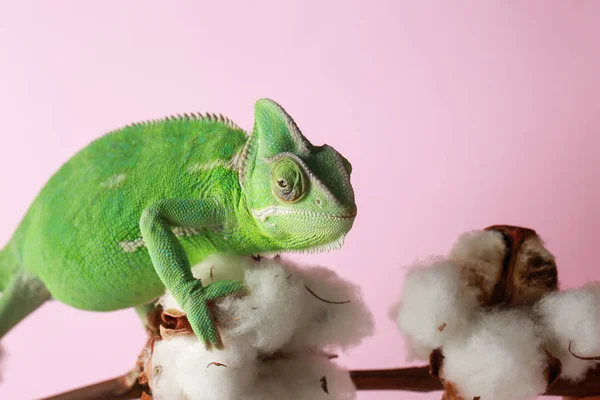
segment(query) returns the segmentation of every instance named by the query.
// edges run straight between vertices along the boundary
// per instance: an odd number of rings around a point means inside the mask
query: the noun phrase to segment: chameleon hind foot
[[[187,297],[186,304],[183,308],[187,315],[188,320],[192,329],[196,335],[205,345],[208,350],[216,349],[220,350],[223,349],[223,342],[215,321],[212,310],[212,306],[218,299],[231,296],[243,296],[248,293],[247,289],[243,283],[239,281],[227,280],[215,282],[203,288],[200,279],[197,283]]]

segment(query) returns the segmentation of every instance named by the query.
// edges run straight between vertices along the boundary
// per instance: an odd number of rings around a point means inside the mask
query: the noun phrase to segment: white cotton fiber
[[[449,253],[448,258],[457,262],[466,261],[478,262],[487,264],[494,265],[496,269],[500,267],[505,254],[506,246],[501,233],[495,231],[476,230],[461,234]]]
[[[290,340],[296,329],[298,319],[301,313],[304,300],[302,290],[295,280],[289,278],[290,273],[276,260],[263,259],[260,263],[251,268],[246,269],[244,281],[250,292],[248,296],[226,299],[218,303],[220,319],[226,318],[230,321],[223,320],[229,336],[247,335],[252,346],[266,353],[274,352]]]
[[[454,262],[463,268],[463,275],[466,280],[479,291],[478,295],[480,300],[485,301],[490,297],[497,282],[498,277],[501,273],[501,270],[506,249],[506,245],[501,234],[494,231],[472,231],[461,235],[449,253],[448,260]]]
[[[397,317],[397,323],[400,330],[408,337],[412,355],[421,357],[444,344],[448,339],[468,327],[478,306],[477,293],[473,288],[468,287],[462,278],[460,266],[450,261],[439,261],[428,267],[417,266],[410,269],[406,275]]]
[[[555,352],[554,356],[560,359],[563,364],[562,377],[575,381],[584,378],[587,371],[596,365],[595,361],[580,360],[569,353],[568,349],[571,342],[571,352],[581,357],[600,357],[600,283],[590,283],[580,289],[552,293],[543,297],[536,307],[536,312],[541,320],[542,328],[547,340],[552,343],[551,350]]]
[[[230,341],[224,340],[225,350],[207,352],[203,345],[194,340],[196,344],[183,353],[179,354],[177,359],[180,370],[179,379],[182,383],[184,393],[191,399],[213,400],[236,399],[244,393],[257,378],[257,351],[243,341]]]
[[[194,266],[191,270],[194,277],[201,280],[204,287],[216,281],[225,280],[236,280],[240,281],[244,279],[244,272],[254,261],[249,257],[240,257],[235,255],[219,254],[209,255],[203,262]],[[160,298],[159,302],[164,309],[172,309],[183,310],[174,298],[167,290],[165,295]]]
[[[545,391],[547,383],[543,373],[548,364],[546,356],[541,348],[542,340],[537,334],[535,325],[528,313],[518,310],[494,312],[480,315],[470,332],[452,338],[442,349],[444,357],[442,375],[445,380],[454,383],[460,395],[467,400],[475,398],[501,400],[517,400],[532,399]]]
[[[247,396],[242,396],[242,400],[262,400],[270,398],[292,400],[350,400],[356,397],[356,389],[348,373],[324,357],[308,353],[301,355],[260,364],[260,379],[258,384],[254,386]],[[278,393],[278,397],[268,397],[274,393]]]
[[[155,342],[150,369],[152,375],[148,382],[155,400],[160,399],[196,399],[209,400],[236,399],[253,384],[257,377],[257,352],[244,342],[226,342],[226,347],[224,351],[207,351],[204,346],[192,335],[181,335]]]
[[[161,398],[188,400],[267,400],[274,399],[307,400],[311,399],[343,400],[355,398],[355,389],[348,373],[324,356],[331,348],[340,349],[357,343],[373,331],[372,317],[362,301],[359,287],[342,279],[335,273],[324,268],[299,268],[278,258],[256,261],[249,257],[227,256],[213,256],[194,268],[194,276],[202,279],[205,285],[220,279],[242,279],[250,292],[247,296],[227,298],[217,301],[215,309],[225,347],[223,351],[207,351],[194,335],[174,335],[156,343],[151,363],[160,367],[160,378],[149,379],[150,386],[156,399]],[[172,296],[166,292],[160,303],[166,308],[179,308]]]
[[[363,338],[373,334],[374,326],[372,316],[362,300],[360,288],[356,285],[343,279],[333,271],[323,267],[298,268],[288,264],[287,269],[290,274],[290,280],[295,280],[302,295],[302,311],[293,336],[290,342],[285,346],[285,350],[296,349],[345,348],[358,345]]]
[[[148,380],[148,384],[152,392],[153,400],[188,400],[183,391],[183,386],[179,380],[178,373],[180,372],[177,366],[175,355],[185,352],[189,346],[189,341],[182,339],[183,340],[165,341],[160,341],[155,343],[149,367],[147,368]]]

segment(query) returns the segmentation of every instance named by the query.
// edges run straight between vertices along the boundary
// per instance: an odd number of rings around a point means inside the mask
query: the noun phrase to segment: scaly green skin
[[[347,160],[329,146],[314,147],[302,135],[289,115],[273,101],[263,98],[255,104],[255,124],[251,136],[225,118],[213,116],[186,116],[132,125],[103,136],[71,158],[48,182],[34,202],[8,245],[0,254],[0,284],[5,293],[0,299],[0,337],[50,297],[85,310],[106,311],[143,306],[159,296],[168,288],[187,314],[194,332],[209,347],[222,348],[220,337],[207,303],[223,296],[245,294],[243,283],[232,281],[218,282],[205,287],[191,275],[190,267],[211,253],[222,252],[245,254],[316,250],[339,247],[354,221],[356,207],[350,180],[351,167]]]

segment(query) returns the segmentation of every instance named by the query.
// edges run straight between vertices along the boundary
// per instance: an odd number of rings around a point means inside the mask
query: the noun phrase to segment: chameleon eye
[[[273,185],[273,189],[276,195],[281,199],[288,202],[295,202],[302,198],[306,191],[306,179],[301,167],[292,159],[287,157],[279,160],[274,166],[272,174],[274,184]]]

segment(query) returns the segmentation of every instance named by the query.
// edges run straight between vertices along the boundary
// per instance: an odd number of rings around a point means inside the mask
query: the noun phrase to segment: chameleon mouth
[[[291,215],[298,215],[317,218],[323,218],[333,220],[350,220],[355,218],[357,214],[356,211],[350,213],[338,215],[334,214],[305,211],[297,210],[284,207],[274,206],[270,206],[259,210],[253,209],[252,212],[253,216],[260,219],[264,221],[270,216]]]

